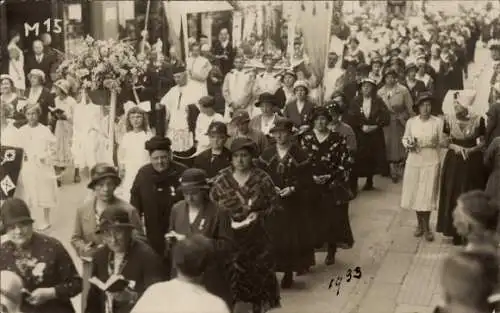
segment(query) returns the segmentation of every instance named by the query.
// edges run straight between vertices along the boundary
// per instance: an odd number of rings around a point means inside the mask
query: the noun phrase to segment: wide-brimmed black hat
[[[210,187],[207,180],[207,174],[204,170],[196,168],[190,168],[185,170],[182,175],[180,179],[180,186],[177,188],[181,191],[198,190],[208,190]]]
[[[249,151],[254,156],[257,150],[257,146],[256,143],[252,140],[248,138],[242,137],[240,137],[235,139],[232,141],[230,148],[231,153],[234,153],[240,150],[245,149]]]
[[[279,131],[285,131],[291,133],[293,132],[294,124],[290,119],[286,118],[277,118],[274,123],[274,126],[270,129],[270,133],[273,133]]]
[[[247,110],[237,110],[233,115],[232,120],[231,118],[231,123],[236,123],[240,124],[245,123],[250,121],[250,116]]]
[[[162,136],[155,136],[150,139],[150,140],[146,141],[145,145],[145,149],[151,153],[152,152],[158,150],[166,151],[170,152],[171,150],[171,141],[169,138]]]
[[[276,102],[276,98],[273,94],[265,92],[265,93],[260,94],[258,100],[255,105],[256,107],[260,107],[262,103],[267,102],[267,103],[271,103],[273,105],[277,105]]]
[[[16,198],[8,198],[3,204],[0,209],[0,218],[3,224],[8,227],[20,223],[32,223],[35,221],[31,217],[30,211],[27,205],[23,200]]]
[[[227,126],[225,123],[217,121],[215,121],[210,124],[207,132],[206,135],[219,134],[223,135],[227,137],[229,136],[228,133]]]
[[[134,227],[130,220],[129,214],[124,208],[120,207],[110,207],[103,211],[100,217],[98,226],[96,232],[100,233],[106,230],[120,228],[131,229]]]
[[[113,166],[109,164],[105,163],[98,163],[92,168],[90,172],[91,180],[88,184],[87,186],[89,189],[93,189],[98,182],[105,178],[113,178],[116,182],[118,186],[121,182],[121,179],[119,175],[118,170]]]
[[[405,71],[407,74],[410,70],[414,70],[417,71],[418,69],[417,65],[415,63],[411,62],[410,64],[409,62],[406,66]]]
[[[312,122],[314,122],[318,117],[322,116],[326,117],[328,121],[330,121],[332,120],[332,116],[331,116],[329,111],[326,107],[320,106],[321,107],[316,107],[312,110],[310,120]]]

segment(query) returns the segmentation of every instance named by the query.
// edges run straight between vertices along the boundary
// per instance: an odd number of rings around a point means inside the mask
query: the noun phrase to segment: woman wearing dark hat
[[[293,272],[303,273],[313,265],[314,255],[314,246],[308,221],[306,195],[311,186],[310,165],[307,155],[298,145],[294,144],[293,135],[294,124],[290,119],[277,119],[270,133],[275,137],[276,144],[264,151],[259,158],[259,166],[270,175],[282,200],[284,210],[276,212],[271,218],[269,226],[277,262],[276,270],[285,274],[281,283],[282,288],[290,288],[293,282]]]
[[[382,82],[383,78],[382,71],[383,65],[383,61],[382,57],[378,56],[375,56],[371,61],[370,65],[371,67],[369,78],[373,79],[376,83],[379,86]]]
[[[318,209],[314,214],[313,227],[319,230],[316,244],[320,247],[327,243],[328,251],[325,261],[325,265],[331,265],[335,263],[335,256],[338,244],[342,244],[343,247],[351,247],[354,243],[350,229],[349,223],[342,225],[340,221],[346,221],[340,216],[347,213],[349,201],[353,198],[349,185],[349,174],[352,168],[346,138],[339,133],[329,131],[328,126],[332,119],[328,110],[324,107],[316,107],[311,114],[312,129],[303,134],[301,141],[302,148],[306,151],[311,164],[314,183],[313,189],[315,205]]]
[[[386,145],[387,158],[390,168],[390,172],[393,182],[397,182],[400,180],[406,157],[406,151],[402,144],[402,138],[405,130],[405,126],[408,119],[415,115],[413,108],[414,103],[410,93],[407,88],[398,82],[398,73],[393,70],[388,70],[385,74],[383,87],[379,89],[378,94],[382,99],[390,112],[390,123],[384,129],[384,133]]]
[[[168,232],[169,226],[169,221],[171,209],[174,204],[182,199],[182,194],[178,192],[179,180],[186,167],[178,162],[172,160],[171,141],[167,138],[159,136],[155,136],[145,143],[145,148],[149,151],[150,163],[143,166],[138,172],[131,188],[131,199],[130,203],[136,208],[143,219],[149,243],[160,256],[165,256],[165,240],[164,235]]]
[[[1,244],[0,255],[0,269],[14,272],[21,277],[26,294],[21,306],[21,313],[71,313],[75,312],[70,299],[80,293],[82,288],[82,281],[69,254],[61,243],[56,239],[34,231],[33,226],[34,221],[31,217],[29,208],[23,200],[13,198],[5,201],[0,210],[1,218],[7,229],[7,236]]]
[[[165,236],[173,250],[173,259],[176,259],[175,252],[175,248],[177,241],[181,241],[196,234],[201,234],[210,239],[214,248],[213,257],[208,264],[202,279],[202,284],[206,287],[208,291],[224,299],[229,305],[233,304],[229,290],[229,283],[226,276],[224,264],[227,260],[229,247],[231,246],[232,237],[230,224],[230,220],[228,212],[220,211],[210,199],[209,194],[210,187],[208,183],[206,172],[200,169],[192,168],[186,170],[182,175],[179,189],[185,199],[176,203],[172,208],[170,219],[169,231]],[[172,270],[172,277],[176,277],[175,266]]]
[[[44,86],[46,79],[44,72],[38,69],[32,69],[27,76],[30,82],[30,87],[26,89],[27,101],[30,103],[37,103],[40,107],[41,112],[39,118],[40,123],[44,125],[48,125],[49,107],[54,107],[54,98],[50,92],[51,91]]]
[[[267,216],[279,208],[279,196],[269,175],[254,165],[253,160],[256,156],[256,145],[252,140],[245,138],[237,138],[231,143],[232,166],[222,171],[212,187],[210,194],[211,198],[221,210],[227,211],[231,216],[231,227],[233,231],[234,243],[231,249],[230,263],[228,267],[230,277],[231,291],[237,308],[243,302],[253,304],[253,313],[261,313],[273,308],[280,306],[280,296],[275,274],[275,267],[271,243],[265,230],[264,225]]]
[[[282,84],[275,94],[276,99],[278,103],[278,106],[282,111],[286,105],[290,102],[295,99],[295,94],[293,88],[293,86],[297,79],[297,75],[291,70],[287,70],[283,75],[282,80]]]
[[[415,108],[419,115],[408,120],[402,142],[404,146],[408,151],[408,156],[404,170],[401,203],[402,208],[416,211],[417,221],[418,225],[414,233],[415,237],[425,236],[426,241],[432,241],[434,237],[430,229],[429,221],[431,212],[435,210],[437,205],[439,188],[439,171],[441,166],[440,157],[441,148],[445,148],[445,140],[443,130],[443,121],[439,118],[431,115],[432,103],[433,99],[431,94],[425,93],[418,98]]]
[[[250,128],[260,131],[266,135],[268,139],[272,139],[270,135],[270,130],[273,126],[278,114],[277,113],[279,110],[277,103],[276,97],[269,93],[264,93],[259,96],[258,100],[255,105],[255,106],[260,109],[261,113],[252,118],[249,125]]]
[[[224,120],[223,116],[215,111],[214,107],[215,103],[215,98],[211,96],[205,96],[200,99],[198,103],[199,104],[200,112],[196,120],[195,137],[197,153],[198,154],[204,151],[209,148],[210,144],[209,139],[207,132],[210,126],[214,122],[223,122]]]
[[[349,108],[346,118],[347,123],[352,127],[356,135],[358,149],[355,158],[356,163],[354,168],[355,176],[367,178],[364,190],[373,190],[373,175],[387,174],[386,153],[383,128],[389,124],[390,119],[390,115],[386,106],[382,99],[376,94],[376,82],[370,79],[366,79],[361,82],[360,96],[355,97]]]
[[[208,135],[210,143],[210,148],[197,155],[194,160],[194,167],[202,169],[206,171],[209,181],[211,182],[215,179],[219,172],[221,170],[230,166],[231,160],[231,153],[225,146],[228,136],[227,126],[222,122],[213,122],[208,129]]]
[[[83,271],[82,276],[84,280],[83,284],[82,299],[83,310],[85,310],[86,298],[90,285],[89,280],[91,272],[91,260],[96,250],[102,243],[102,238],[96,235],[96,231],[100,218],[105,211],[112,208],[117,207],[125,209],[128,213],[138,235],[143,236],[143,228],[137,210],[129,204],[121,199],[117,198],[114,193],[121,181],[117,169],[110,165],[103,163],[98,163],[90,171],[91,180],[87,187],[93,191],[92,197],[80,207],[77,209],[74,223],[74,227],[71,239],[71,244],[76,251],[78,256],[82,259],[83,265]]]
[[[309,89],[309,85],[307,81],[301,80],[297,80],[294,85],[294,91],[297,99],[291,101],[285,108],[283,112],[284,117],[288,118],[293,122],[295,127],[299,128],[307,124],[310,116],[311,112],[316,105],[308,99]]]
[[[406,82],[405,86],[407,87],[414,102],[416,102],[419,97],[420,94],[426,91],[427,91],[427,89],[424,83],[416,78],[416,74],[418,70],[417,65],[414,63],[409,63],[406,67]]]
[[[133,237],[134,226],[131,222],[128,211],[118,206],[105,210],[102,214],[96,231],[103,242],[103,246],[98,249],[93,256],[92,263],[91,285],[84,313],[130,313],[134,305],[148,287],[162,280],[163,272],[161,258],[144,242]],[[94,281],[106,282],[115,277],[121,277],[125,282],[104,290]]]

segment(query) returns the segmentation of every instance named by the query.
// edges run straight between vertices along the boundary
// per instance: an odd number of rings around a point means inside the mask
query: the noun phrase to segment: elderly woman
[[[390,174],[394,182],[398,182],[401,177],[406,157],[406,151],[401,142],[404,133],[407,120],[414,115],[413,108],[413,100],[410,93],[406,87],[402,85],[397,81],[398,77],[398,73],[393,70],[388,70],[385,74],[383,87],[379,89],[378,94],[382,99],[388,108],[390,115],[390,123],[384,129],[384,133],[386,145],[387,159],[390,166]]]
[[[386,150],[384,138],[383,128],[389,125],[390,118],[390,114],[383,100],[376,94],[376,82],[371,79],[363,79],[361,83],[360,95],[354,98],[348,109],[347,118],[347,122],[353,129],[356,135],[358,146],[357,153],[355,157],[356,162],[354,170],[357,177],[366,177],[366,184],[363,190],[374,190],[373,179],[374,175],[382,174],[386,174],[387,170],[386,165]],[[357,189],[357,181],[355,185]]]
[[[476,189],[484,189],[487,178],[483,160],[483,156],[485,128],[485,124],[484,120],[481,116],[470,113],[467,108],[458,101],[454,101],[454,114],[446,116],[444,130],[449,138],[449,148],[443,161],[440,186],[439,207],[437,226],[437,231],[442,233],[446,236],[453,236],[453,243],[457,245],[462,244],[463,238],[457,234],[456,230],[453,226],[452,216],[455,208],[457,199],[459,195],[465,192]]]
[[[26,95],[28,103],[37,103],[40,107],[41,110],[39,120],[41,124],[45,125],[49,125],[49,107],[54,107],[54,98],[49,89],[44,86],[46,79],[44,72],[38,69],[33,69],[28,73],[27,77],[30,83],[30,87],[26,91]]]
[[[130,313],[133,307],[139,298],[149,286],[162,280],[163,275],[161,258],[146,243],[132,236],[134,225],[131,221],[129,212],[124,208],[117,206],[103,211],[98,225],[97,232],[102,239],[104,246],[97,250],[92,261],[92,283],[87,300],[85,313]],[[104,283],[119,276],[122,281],[105,288],[98,283]]]
[[[271,179],[265,172],[254,165],[253,160],[256,156],[256,147],[254,142],[247,138],[237,138],[232,143],[230,148],[232,155],[232,165],[221,172],[214,184],[210,193],[210,197],[220,209],[229,213],[231,217],[231,226],[233,230],[234,242],[232,247],[228,271],[230,276],[231,290],[236,308],[244,303],[250,303],[253,307],[253,313],[262,313],[272,308],[280,306],[280,296],[274,271],[275,267],[271,244],[264,227],[266,216],[278,209],[279,196]]]
[[[430,230],[429,222],[431,211],[436,209],[438,198],[440,159],[440,148],[444,147],[445,141],[443,130],[443,121],[437,117],[431,116],[432,104],[433,99],[431,94],[422,94],[418,99],[416,105],[416,109],[418,116],[412,118],[407,122],[404,135],[402,141],[404,146],[409,151],[403,179],[403,185],[401,201],[401,208],[416,210],[418,226],[413,236],[420,237],[424,234],[427,241],[432,241],[434,237]]]
[[[39,106],[30,103],[25,109],[25,113],[27,118],[28,123],[20,128],[18,133],[19,145],[24,151],[24,157],[16,192],[16,196],[24,200],[30,207],[34,216],[36,228],[40,230],[44,230],[50,227],[50,210],[56,207],[57,203],[57,182],[53,165],[55,153],[56,138],[47,127],[41,124],[39,120],[42,110]]]
[[[72,165],[72,151],[71,151],[73,132],[73,112],[77,104],[74,98],[69,95],[71,86],[67,80],[59,80],[55,82],[53,89],[56,96],[55,99],[55,109],[51,109],[51,115],[55,122],[54,128],[54,132],[56,139],[56,154],[54,162],[56,173],[60,176],[62,176],[64,169]],[[60,186],[60,177],[58,179],[58,183]]]
[[[82,285],[81,279],[69,254],[61,243],[56,239],[34,231],[32,218],[27,204],[20,199],[14,198],[6,200],[1,209],[1,217],[7,229],[7,236],[1,244],[0,255],[0,269],[14,272],[21,277],[25,291],[25,297],[21,305],[21,313],[71,313],[75,312],[70,299],[80,293]],[[2,275],[2,280],[6,279]]]
[[[14,82],[13,78],[9,75],[3,74],[0,77],[0,106],[6,110],[6,118],[12,120],[15,127],[18,128],[26,123],[26,119],[21,106],[20,99],[15,91]]]
[[[145,148],[149,153],[150,164],[145,165],[139,169],[131,188],[131,199],[130,203],[137,209],[143,220],[149,242],[155,251],[161,256],[165,256],[165,235],[168,231],[169,227],[170,215],[171,209],[174,204],[182,199],[182,195],[177,189],[180,183],[179,180],[182,174],[186,170],[185,166],[172,160],[171,141],[167,138],[159,136],[155,136],[145,143]]]
[[[293,121],[286,119],[275,120],[274,126],[270,130],[276,142],[273,146],[265,150],[259,158],[259,164],[271,177],[282,200],[284,210],[274,213],[270,225],[273,243],[277,260],[277,271],[284,272],[284,276],[281,283],[282,288],[290,288],[293,283],[293,272],[303,273],[313,264],[314,246],[309,227],[306,200],[306,195],[312,183],[308,157],[300,147],[293,142]]]
[[[315,104],[308,100],[309,86],[307,82],[302,80],[297,80],[294,85],[294,91],[296,98],[287,104],[283,112],[283,116],[289,119],[294,123],[295,127],[299,128],[304,125],[308,123],[311,112],[315,106]]]
[[[200,169],[193,168],[185,170],[180,179],[181,183],[179,188],[185,199],[178,202],[173,206],[170,217],[169,233],[165,236],[174,249],[174,254],[173,259],[176,259],[175,252],[175,246],[177,241],[181,241],[196,234],[201,234],[210,239],[212,242],[214,257],[207,266],[202,279],[202,284],[206,287],[208,291],[218,296],[223,299],[229,304],[231,304],[231,297],[229,291],[229,283],[226,278],[223,264],[227,258],[227,251],[231,244],[231,230],[228,212],[221,212],[209,198],[209,188],[206,172]],[[177,276],[174,268],[172,272],[174,277]]]
[[[14,272],[10,271],[0,271],[0,277],[3,277],[0,281],[0,313],[21,313],[20,309],[23,298],[23,283],[21,277]]]
[[[314,215],[315,223],[314,227],[318,230],[318,236],[316,243],[320,247],[327,243],[327,255],[325,261],[325,265],[331,265],[335,263],[335,257],[338,246],[349,248],[354,244],[352,233],[348,217],[348,208],[352,195],[349,184],[349,174],[352,167],[346,137],[337,132],[329,131],[328,124],[333,120],[327,108],[317,107],[311,114],[312,129],[303,134],[301,141],[302,147],[306,152],[311,163],[314,184],[313,191],[315,202],[317,209]]]
[[[130,216],[130,220],[139,235],[143,235],[143,228],[138,213],[135,208],[130,205],[126,202],[116,197],[114,193],[121,181],[117,171],[113,166],[103,163],[99,163],[92,168],[90,172],[91,180],[87,187],[93,191],[93,196],[76,211],[73,233],[71,237],[71,244],[83,262],[83,270],[84,286],[82,294],[82,303],[85,307],[88,290],[90,286],[88,280],[90,277],[90,267],[92,259],[98,247],[102,246],[102,238],[96,235],[97,226],[102,215],[107,210],[116,207],[124,208]]]

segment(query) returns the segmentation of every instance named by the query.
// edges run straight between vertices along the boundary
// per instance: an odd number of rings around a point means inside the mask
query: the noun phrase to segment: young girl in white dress
[[[60,185],[60,178],[66,168],[72,165],[72,153],[71,149],[72,145],[73,129],[73,112],[77,104],[75,99],[67,94],[70,92],[70,84],[67,80],[61,79],[54,84],[54,93],[56,94],[55,101],[55,109],[52,113],[52,115],[56,120],[55,129],[54,133],[56,138],[56,155],[54,163],[58,177],[58,185]]]
[[[122,177],[122,183],[116,191],[116,195],[120,198],[126,201],[130,201],[130,190],[131,188],[137,173],[141,167],[149,163],[149,155],[145,148],[145,144],[152,136],[148,126],[147,113],[135,105],[126,112],[126,132],[120,142],[118,150],[118,161],[120,170],[120,174]]]
[[[16,191],[15,197],[20,198],[26,202],[31,211],[32,216],[35,221],[35,228],[39,230],[44,230],[50,227],[50,210],[56,207],[57,201],[57,184],[53,161],[55,156],[56,139],[48,127],[38,122],[41,112],[41,108],[36,104],[31,103],[27,105],[25,113],[28,123],[19,129],[19,145],[24,151],[24,158]]]

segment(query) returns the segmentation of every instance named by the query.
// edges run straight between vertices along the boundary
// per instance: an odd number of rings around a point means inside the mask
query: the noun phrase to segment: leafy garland
[[[64,60],[59,66],[57,70],[57,77],[62,78],[69,76],[74,77],[78,82],[82,88],[93,90],[105,89],[112,91],[119,92],[124,86],[133,85],[138,79],[138,77],[145,73],[147,64],[145,60],[140,60],[136,57],[136,53],[134,47],[127,43],[110,39],[105,41],[99,40],[95,40],[88,35],[81,50],[75,52]]]

